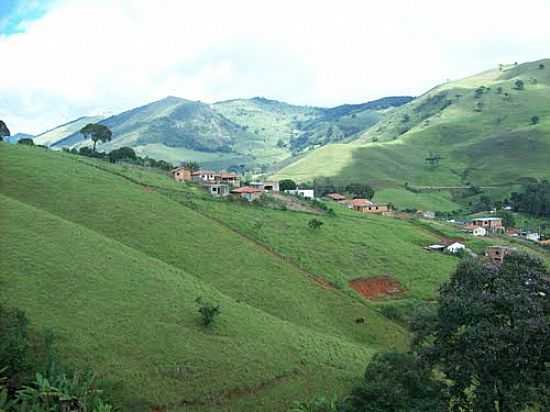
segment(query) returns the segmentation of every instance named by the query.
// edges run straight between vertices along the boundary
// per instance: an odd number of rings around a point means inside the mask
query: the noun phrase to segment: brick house
[[[248,186],[237,188],[230,191],[232,195],[251,202],[260,198],[264,194],[264,190]]]
[[[192,174],[191,170],[186,168],[187,167],[179,167],[172,170],[171,169],[171,174],[173,178],[177,181],[191,181],[192,179]]]
[[[504,227],[502,223],[502,218],[496,217],[484,217],[480,218],[476,218],[471,221],[471,225],[468,225],[473,229],[477,227],[481,227],[485,228],[488,232],[495,232],[504,231]]]
[[[250,183],[250,186],[259,189],[261,189],[267,192],[279,192],[279,183],[276,181],[256,181]]]
[[[208,183],[206,185],[210,194],[211,195],[215,197],[225,197],[230,195],[230,185],[225,183]]]
[[[367,213],[380,214],[391,211],[390,207],[385,204],[376,204],[367,199],[352,199],[352,209],[361,213]]]
[[[493,263],[499,265],[503,263],[504,257],[511,254],[515,249],[507,246],[491,246],[486,249],[485,256],[489,258]]]

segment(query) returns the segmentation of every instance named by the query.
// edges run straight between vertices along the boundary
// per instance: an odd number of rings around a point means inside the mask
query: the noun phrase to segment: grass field
[[[331,176],[337,179],[387,183],[379,189],[390,188],[408,183],[414,186],[440,186],[473,184],[481,186],[490,185],[514,184],[522,177],[548,177],[550,173],[550,65],[549,59],[489,71],[461,80],[444,84],[433,89],[411,102],[392,111],[380,122],[366,131],[363,136],[349,145],[329,145],[314,151],[277,172],[276,177],[306,181],[318,176]],[[406,206],[426,208],[426,199],[398,198]],[[425,159],[431,151],[442,156],[438,167],[427,166]],[[517,89],[514,83],[519,80],[524,81],[524,90]],[[532,123],[533,116],[538,116],[538,122]],[[438,197],[431,208],[438,206]],[[539,69],[539,64],[544,64],[545,69]]]
[[[173,183],[166,175],[129,166],[117,165],[31,147],[0,144],[1,167],[0,200],[2,204],[0,248],[0,300],[27,311],[35,333],[54,330],[64,359],[75,366],[91,366],[121,385],[116,396],[125,409],[143,411],[160,404],[172,411],[244,410],[284,411],[292,401],[343,391],[362,376],[364,367],[374,352],[392,347],[404,348],[409,337],[406,331],[380,314],[376,305],[364,301],[347,288],[344,282],[356,276],[372,276],[388,270],[405,282],[411,280],[410,296],[429,297],[455,264],[454,258],[427,259],[411,264],[422,244],[434,238],[403,222],[373,218],[354,218],[343,209],[331,223],[328,219],[317,236],[306,230],[309,214],[269,210],[208,200],[194,187]],[[222,305],[222,314],[212,330],[202,329],[194,300],[199,296]],[[250,225],[264,214],[269,220],[258,237]],[[342,283],[341,288],[327,288],[314,280],[317,275]],[[348,263],[342,253],[356,254]],[[358,318],[366,318],[366,324],[355,323]],[[343,245],[334,249],[335,237]],[[401,248],[403,255],[390,256]]]

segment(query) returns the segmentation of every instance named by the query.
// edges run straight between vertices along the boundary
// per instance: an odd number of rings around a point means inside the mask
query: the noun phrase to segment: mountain
[[[89,123],[95,123],[104,119],[104,116],[84,116],[67,123],[61,125],[40,134],[34,137],[34,143],[38,145],[54,146],[65,139],[72,134],[77,133],[82,128]]]
[[[521,64],[506,65],[460,80],[439,85],[412,101],[387,113],[379,123],[363,132],[349,144],[328,145],[309,153],[276,173],[277,178],[289,177],[304,181],[317,176],[327,176],[342,180],[367,181],[377,187],[380,200],[399,202],[404,198],[416,197],[411,193],[402,190],[406,181],[410,186],[459,186],[472,185],[487,186],[494,185],[510,189],[526,178],[539,178],[550,174],[550,59]],[[441,158],[432,165],[427,158]],[[442,193],[448,199],[454,193]],[[447,207],[458,206],[449,201]]]
[[[195,160],[208,167],[225,167],[241,165],[260,166],[267,169],[295,155],[319,146],[348,138],[353,134],[364,131],[382,118],[385,112],[410,100],[410,98],[394,97],[357,105],[346,105],[328,109],[315,107],[293,105],[260,97],[248,99],[236,99],[209,104],[172,97],[168,97],[105,119],[96,120],[112,129],[113,137],[112,142],[100,145],[98,149],[107,151],[123,146],[133,147],[139,154],[167,160],[176,163],[183,160]],[[90,118],[82,118],[41,135],[40,144],[47,144],[55,148],[89,146],[79,132],[80,128],[89,122]]]
[[[11,143],[17,143],[20,139],[27,138],[33,139],[35,138],[33,135],[24,133],[16,133],[16,134],[4,138],[6,142]]]

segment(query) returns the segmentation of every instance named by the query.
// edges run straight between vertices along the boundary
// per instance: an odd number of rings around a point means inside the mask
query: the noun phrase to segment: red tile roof
[[[243,187],[237,188],[231,191],[231,193],[255,193],[262,192],[265,190],[254,188],[249,186],[245,186]]]
[[[360,207],[373,206],[374,204],[374,203],[367,199],[353,199],[352,201],[352,205],[355,207]]]

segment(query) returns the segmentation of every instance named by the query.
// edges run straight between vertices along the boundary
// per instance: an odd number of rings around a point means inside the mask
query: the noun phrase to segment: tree
[[[28,326],[29,322],[24,312],[17,309],[6,307],[0,304],[0,371],[5,367],[4,371],[10,379],[8,383],[11,386],[15,386],[23,373],[27,372],[30,367],[29,357],[30,345],[30,340],[28,330]]]
[[[497,216],[502,218],[503,226],[506,228],[513,228],[515,225],[515,219],[514,214],[508,211],[502,210],[497,213]]]
[[[386,352],[376,354],[367,367],[364,377],[364,382],[359,386],[353,389],[347,401],[350,412],[385,412],[389,411],[444,412],[448,411],[448,396],[446,386],[443,382],[434,379],[432,371],[429,367],[425,367],[413,353]]]
[[[371,199],[374,195],[374,189],[367,184],[359,183],[351,183],[345,186],[345,191],[353,195],[354,198],[364,198]]]
[[[293,180],[289,179],[286,179],[279,181],[279,188],[281,191],[290,190],[295,190],[297,187],[296,183]]]
[[[541,65],[540,63],[538,67],[541,71],[542,70],[546,67],[545,66],[542,62]]]
[[[323,225],[323,222],[315,218],[309,220],[308,225],[310,229],[317,230]]]
[[[534,125],[538,124],[540,120],[539,116],[536,115],[531,117],[531,124]]]
[[[200,308],[198,310],[201,316],[201,321],[204,327],[208,327],[212,324],[217,316],[221,313],[221,309],[220,305],[215,305],[211,303],[203,301],[201,297],[196,298],[196,302]]]
[[[29,138],[22,138],[17,141],[17,145],[18,144],[33,146],[34,144],[33,139]]]
[[[4,137],[8,137],[11,135],[10,131],[4,121],[0,120],[0,141],[4,141],[3,140]]]
[[[199,171],[200,169],[200,165],[198,162],[194,161],[185,161],[180,164],[184,167],[192,172]]]
[[[93,151],[96,152],[96,145],[98,141],[103,142],[110,141],[112,137],[112,133],[110,129],[106,126],[101,124],[97,124],[89,123],[80,130],[80,132],[84,137],[86,139],[91,139],[93,142]]]
[[[524,82],[522,80],[518,79],[519,80],[516,80],[514,84],[514,88],[517,90],[524,90]]]
[[[277,146],[278,148],[282,148],[285,147],[285,143],[283,139],[282,138],[277,141]]]
[[[128,147],[121,147],[121,148],[111,151],[108,156],[110,162],[114,163],[120,160],[136,160],[137,156],[135,152],[132,148]]]
[[[500,268],[480,260],[468,259],[462,261],[448,283],[442,285],[439,301],[440,305],[430,333],[425,333],[418,342],[425,345],[420,351],[425,361],[445,374],[450,383],[450,390],[452,410],[473,410],[503,412],[520,411],[533,404],[548,405],[550,389],[550,325],[548,321],[550,314],[548,299],[550,295],[550,284],[545,278],[548,274],[542,261],[529,255],[515,253],[506,257]]]

